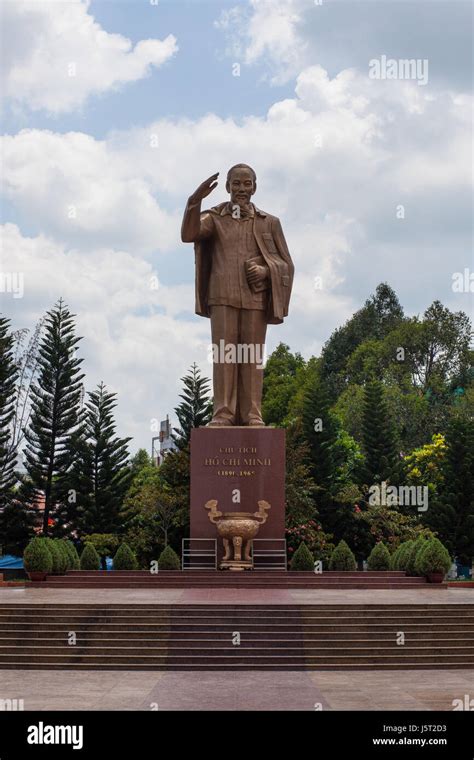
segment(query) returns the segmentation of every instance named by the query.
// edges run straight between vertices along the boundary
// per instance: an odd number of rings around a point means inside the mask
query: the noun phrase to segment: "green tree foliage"
[[[287,425],[290,404],[296,393],[305,363],[300,353],[292,354],[286,344],[280,343],[267,360],[264,371],[262,402],[262,415],[266,425],[274,425],[278,427],[283,427]]]
[[[152,466],[152,460],[145,448],[141,448],[130,460],[131,481],[144,469]]]
[[[308,462],[310,454],[308,445],[304,438],[300,423],[299,422],[287,428],[286,439],[286,469],[285,492],[286,508],[285,513],[287,526],[289,527],[317,517],[317,510],[315,502],[316,485],[311,475],[311,468]]]
[[[81,426],[81,414],[82,380],[84,376],[79,370],[82,360],[75,357],[76,346],[81,339],[75,336],[74,317],[61,299],[54,308],[46,314],[45,332],[40,345],[38,381],[31,389],[31,414],[29,427],[25,432],[26,441],[25,458],[26,476],[22,478],[21,499],[23,503],[32,506],[44,495],[43,534],[48,535],[50,517],[54,520],[58,507],[65,501],[65,481],[71,466],[71,440]]]
[[[116,428],[113,411],[116,406],[116,394],[107,391],[105,385],[101,382],[95,391],[87,393],[89,398],[85,406],[82,428],[71,441],[74,463],[68,478],[68,498],[65,502],[63,521],[75,523],[81,532],[110,533],[116,532],[120,525],[119,512],[131,479],[131,471],[127,464],[129,438],[121,438],[115,435]]]
[[[403,321],[404,317],[402,308],[395,293],[388,284],[382,283],[377,287],[375,295],[366,301],[364,307],[354,314],[352,318],[342,327],[337,329],[331,336],[323,348],[321,369],[323,378],[326,380],[332,402],[335,401],[348,382],[347,363],[353,352],[360,344],[369,339],[381,339]]]
[[[169,544],[164,549],[161,553],[158,559],[158,567],[159,571],[168,570],[181,570],[181,565],[179,557]]]
[[[101,568],[105,570],[107,569],[106,561],[107,557],[113,556],[117,549],[119,544],[119,540],[118,536],[112,533],[95,533],[82,536],[82,542],[92,544],[100,557],[101,564]]]
[[[451,558],[445,546],[436,538],[431,538],[425,542],[425,544],[417,555],[415,563],[416,572],[420,575],[427,575],[431,573],[441,573],[446,574],[451,566]]]
[[[368,557],[368,570],[373,571],[382,571],[389,570],[391,562],[391,558],[389,550],[383,542],[377,542]]]
[[[85,543],[80,559],[80,570],[99,570],[100,566],[100,557],[92,543]]]
[[[310,551],[303,541],[299,546],[291,559],[290,570],[295,571],[314,571],[314,558]]]
[[[191,368],[188,372],[181,380],[183,384],[183,391],[179,395],[182,400],[175,410],[180,426],[175,432],[173,436],[176,444],[180,450],[185,449],[189,445],[192,429],[204,426],[209,422],[212,412],[212,405],[209,394],[209,388],[210,382],[208,378],[203,378],[196,364],[193,364]]]
[[[395,429],[389,415],[384,396],[384,389],[382,383],[377,380],[372,380],[366,384],[365,390],[363,422],[363,447],[365,455],[365,463],[362,470],[363,482],[369,485],[389,481],[396,484],[400,476],[400,458],[398,453]]]
[[[27,572],[36,572],[51,573],[53,568],[53,559],[50,551],[44,540],[38,537],[35,537],[29,542],[24,551],[23,556],[24,567]]]
[[[425,521],[435,531],[450,553],[463,564],[470,565],[474,556],[474,421],[461,418],[453,418],[448,427],[445,438],[446,450],[442,468],[443,481],[426,514]]]
[[[339,571],[352,571],[356,570],[356,562],[355,557],[348,545],[344,540],[341,540],[334,550],[330,562],[330,570]]]
[[[137,560],[135,555],[129,546],[124,542],[122,542],[119,547],[113,559],[113,570],[136,570],[138,566]]]

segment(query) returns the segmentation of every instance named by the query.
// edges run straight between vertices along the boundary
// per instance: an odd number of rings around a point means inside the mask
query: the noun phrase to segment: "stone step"
[[[0,606],[0,668],[65,669],[207,670],[211,669],[274,670],[369,668],[474,668],[474,608],[464,605],[278,605],[93,605],[10,605]],[[78,634],[75,647],[67,643],[71,630]],[[405,635],[405,645],[397,645],[397,636],[401,630]],[[237,630],[241,636],[240,645],[235,646],[232,639]]]

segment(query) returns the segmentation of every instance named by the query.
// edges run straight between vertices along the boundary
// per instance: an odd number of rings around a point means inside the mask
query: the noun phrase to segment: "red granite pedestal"
[[[191,539],[204,538],[217,538],[216,526],[209,521],[208,511],[204,506],[207,501],[217,499],[220,512],[258,512],[258,500],[265,500],[271,504],[266,523],[259,528],[258,539],[285,539],[285,431],[281,429],[243,427],[193,428],[191,435],[191,487],[190,510],[190,535]],[[218,538],[218,560],[223,555],[222,541]]]

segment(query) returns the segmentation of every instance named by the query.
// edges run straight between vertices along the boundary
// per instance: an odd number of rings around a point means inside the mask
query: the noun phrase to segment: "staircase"
[[[474,668],[474,605],[378,605],[212,605],[78,604],[0,604],[0,669],[191,670],[294,670],[414,669]],[[72,632],[76,637],[76,645],[67,643]],[[402,635],[406,638],[403,646],[396,643]]]
[[[202,588],[243,588],[276,589],[399,589],[423,588],[440,589],[446,588],[446,584],[427,584],[425,577],[407,577],[404,572],[392,571],[341,572],[333,571],[325,571],[319,575],[313,572],[251,571],[238,572],[209,570],[205,571],[163,571],[153,574],[148,571],[70,571],[63,575],[49,575],[44,582],[29,584],[29,587],[48,588],[169,588],[177,589]]]

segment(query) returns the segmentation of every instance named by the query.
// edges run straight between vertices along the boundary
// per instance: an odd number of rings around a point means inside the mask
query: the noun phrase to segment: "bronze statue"
[[[181,233],[182,241],[195,243],[196,283],[196,314],[210,318],[213,350],[213,377],[214,405],[211,426],[237,425],[264,426],[261,414],[261,403],[263,376],[263,354],[267,324],[280,324],[287,315],[293,279],[294,269],[279,219],[258,209],[250,200],[257,188],[256,175],[253,169],[245,164],[236,164],[227,173],[226,189],[230,194],[230,202],[224,202],[201,213],[201,203],[217,186],[218,172],[205,180],[189,198],[184,214]]]

